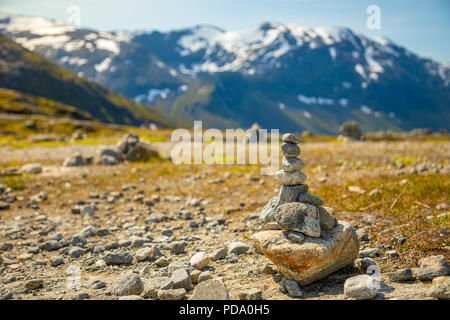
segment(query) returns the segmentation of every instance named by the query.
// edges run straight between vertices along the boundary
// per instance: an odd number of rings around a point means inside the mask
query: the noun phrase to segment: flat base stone
[[[297,281],[301,285],[306,285],[323,278],[347,265],[351,264],[358,257],[359,247],[359,242],[355,231],[351,225],[346,222],[338,221],[337,225],[330,230],[322,232],[321,237],[317,238],[306,236],[303,243],[299,244],[292,241],[283,235],[283,230],[272,230],[264,231],[253,234],[251,238],[256,248],[272,261],[287,278]]]

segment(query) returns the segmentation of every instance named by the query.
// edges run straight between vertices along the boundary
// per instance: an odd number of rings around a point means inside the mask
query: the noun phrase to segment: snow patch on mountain
[[[110,67],[111,63],[111,59],[110,57],[106,57],[101,63],[95,65],[95,68],[97,72],[103,72],[107,70]]]
[[[36,17],[16,16],[8,17],[10,16],[0,16],[0,29],[4,29],[9,32],[29,32],[36,35],[60,35],[70,31],[76,31],[75,27],[59,22],[49,19]]]
[[[71,57],[65,56],[60,59],[60,63],[63,64],[67,63],[71,65],[74,65],[81,66],[87,63],[88,61],[87,59],[76,57]]]
[[[139,103],[145,102],[152,103],[155,99],[155,98],[159,97],[163,100],[167,98],[169,93],[170,93],[170,89],[166,88],[165,89],[153,88],[149,89],[149,90],[147,94],[142,94],[135,97],[134,100]]]
[[[184,57],[200,53],[205,57],[203,62],[194,64],[189,67],[183,65],[180,69],[183,73],[237,71],[241,69],[250,69],[249,64],[260,59],[263,63],[280,68],[279,58],[300,47],[306,45],[313,49],[324,45],[331,46],[340,41],[347,40],[353,43],[355,48],[359,47],[352,32],[345,28],[334,27],[310,28],[289,24],[266,23],[251,29],[240,31],[232,31],[226,32],[218,28],[207,26],[199,26],[183,31],[188,34],[182,36],[178,41],[180,55]],[[329,51],[333,61],[337,55],[337,49],[330,46]]]
[[[42,46],[50,47],[55,50],[61,48],[72,39],[67,35],[58,35],[56,36],[46,36],[30,39],[24,37],[16,38],[16,41],[27,49],[32,51],[36,49],[37,47]]]

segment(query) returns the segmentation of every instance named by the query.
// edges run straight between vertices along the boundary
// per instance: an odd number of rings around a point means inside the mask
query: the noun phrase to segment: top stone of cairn
[[[292,143],[297,144],[300,142],[298,138],[293,134],[291,133],[287,133],[282,136],[282,142],[288,143]]]

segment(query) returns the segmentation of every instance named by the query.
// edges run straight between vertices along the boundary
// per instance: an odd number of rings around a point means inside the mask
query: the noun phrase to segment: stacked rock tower
[[[283,135],[281,149],[284,156],[282,160],[282,169],[276,173],[276,180],[281,185],[278,196],[271,199],[267,205],[262,210],[261,220],[263,224],[276,225],[286,230],[299,232],[305,235],[313,237],[319,237],[321,233],[321,228],[327,230],[331,228],[335,225],[335,220],[332,216],[333,210],[332,208],[321,207],[325,202],[320,198],[311,194],[307,193],[309,188],[305,182],[307,178],[305,174],[302,170],[304,167],[304,162],[299,158],[301,151],[298,145],[299,141],[295,135],[289,133]]]
[[[272,261],[287,278],[297,281],[301,285],[305,285],[327,276],[333,272],[351,263],[358,257],[359,247],[358,238],[351,224],[333,218],[333,208],[323,207],[324,201],[320,198],[308,193],[309,186],[305,184],[306,176],[303,171],[304,163],[299,157],[301,152],[297,137],[292,134],[284,134],[281,147],[284,156],[282,160],[282,168],[276,174],[276,180],[281,185],[278,196],[273,197],[261,211],[260,218],[265,230],[252,235],[251,238],[256,248]]]

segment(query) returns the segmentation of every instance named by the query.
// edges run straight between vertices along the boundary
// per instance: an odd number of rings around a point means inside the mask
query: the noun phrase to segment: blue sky
[[[422,56],[429,57],[441,62],[450,62],[450,1],[446,0],[377,0],[208,0],[0,0],[0,14],[18,14],[47,17],[65,21],[67,17],[66,9],[71,5],[78,5],[81,10],[81,24],[85,27],[104,30],[124,30],[149,29],[166,30],[182,28],[199,24],[212,24],[227,30],[238,30],[250,28],[263,22],[295,23],[301,25],[314,27],[319,26],[346,26],[358,32],[371,36],[384,36]],[[366,26],[367,15],[366,8],[374,4],[381,8],[381,30],[369,30]]]

